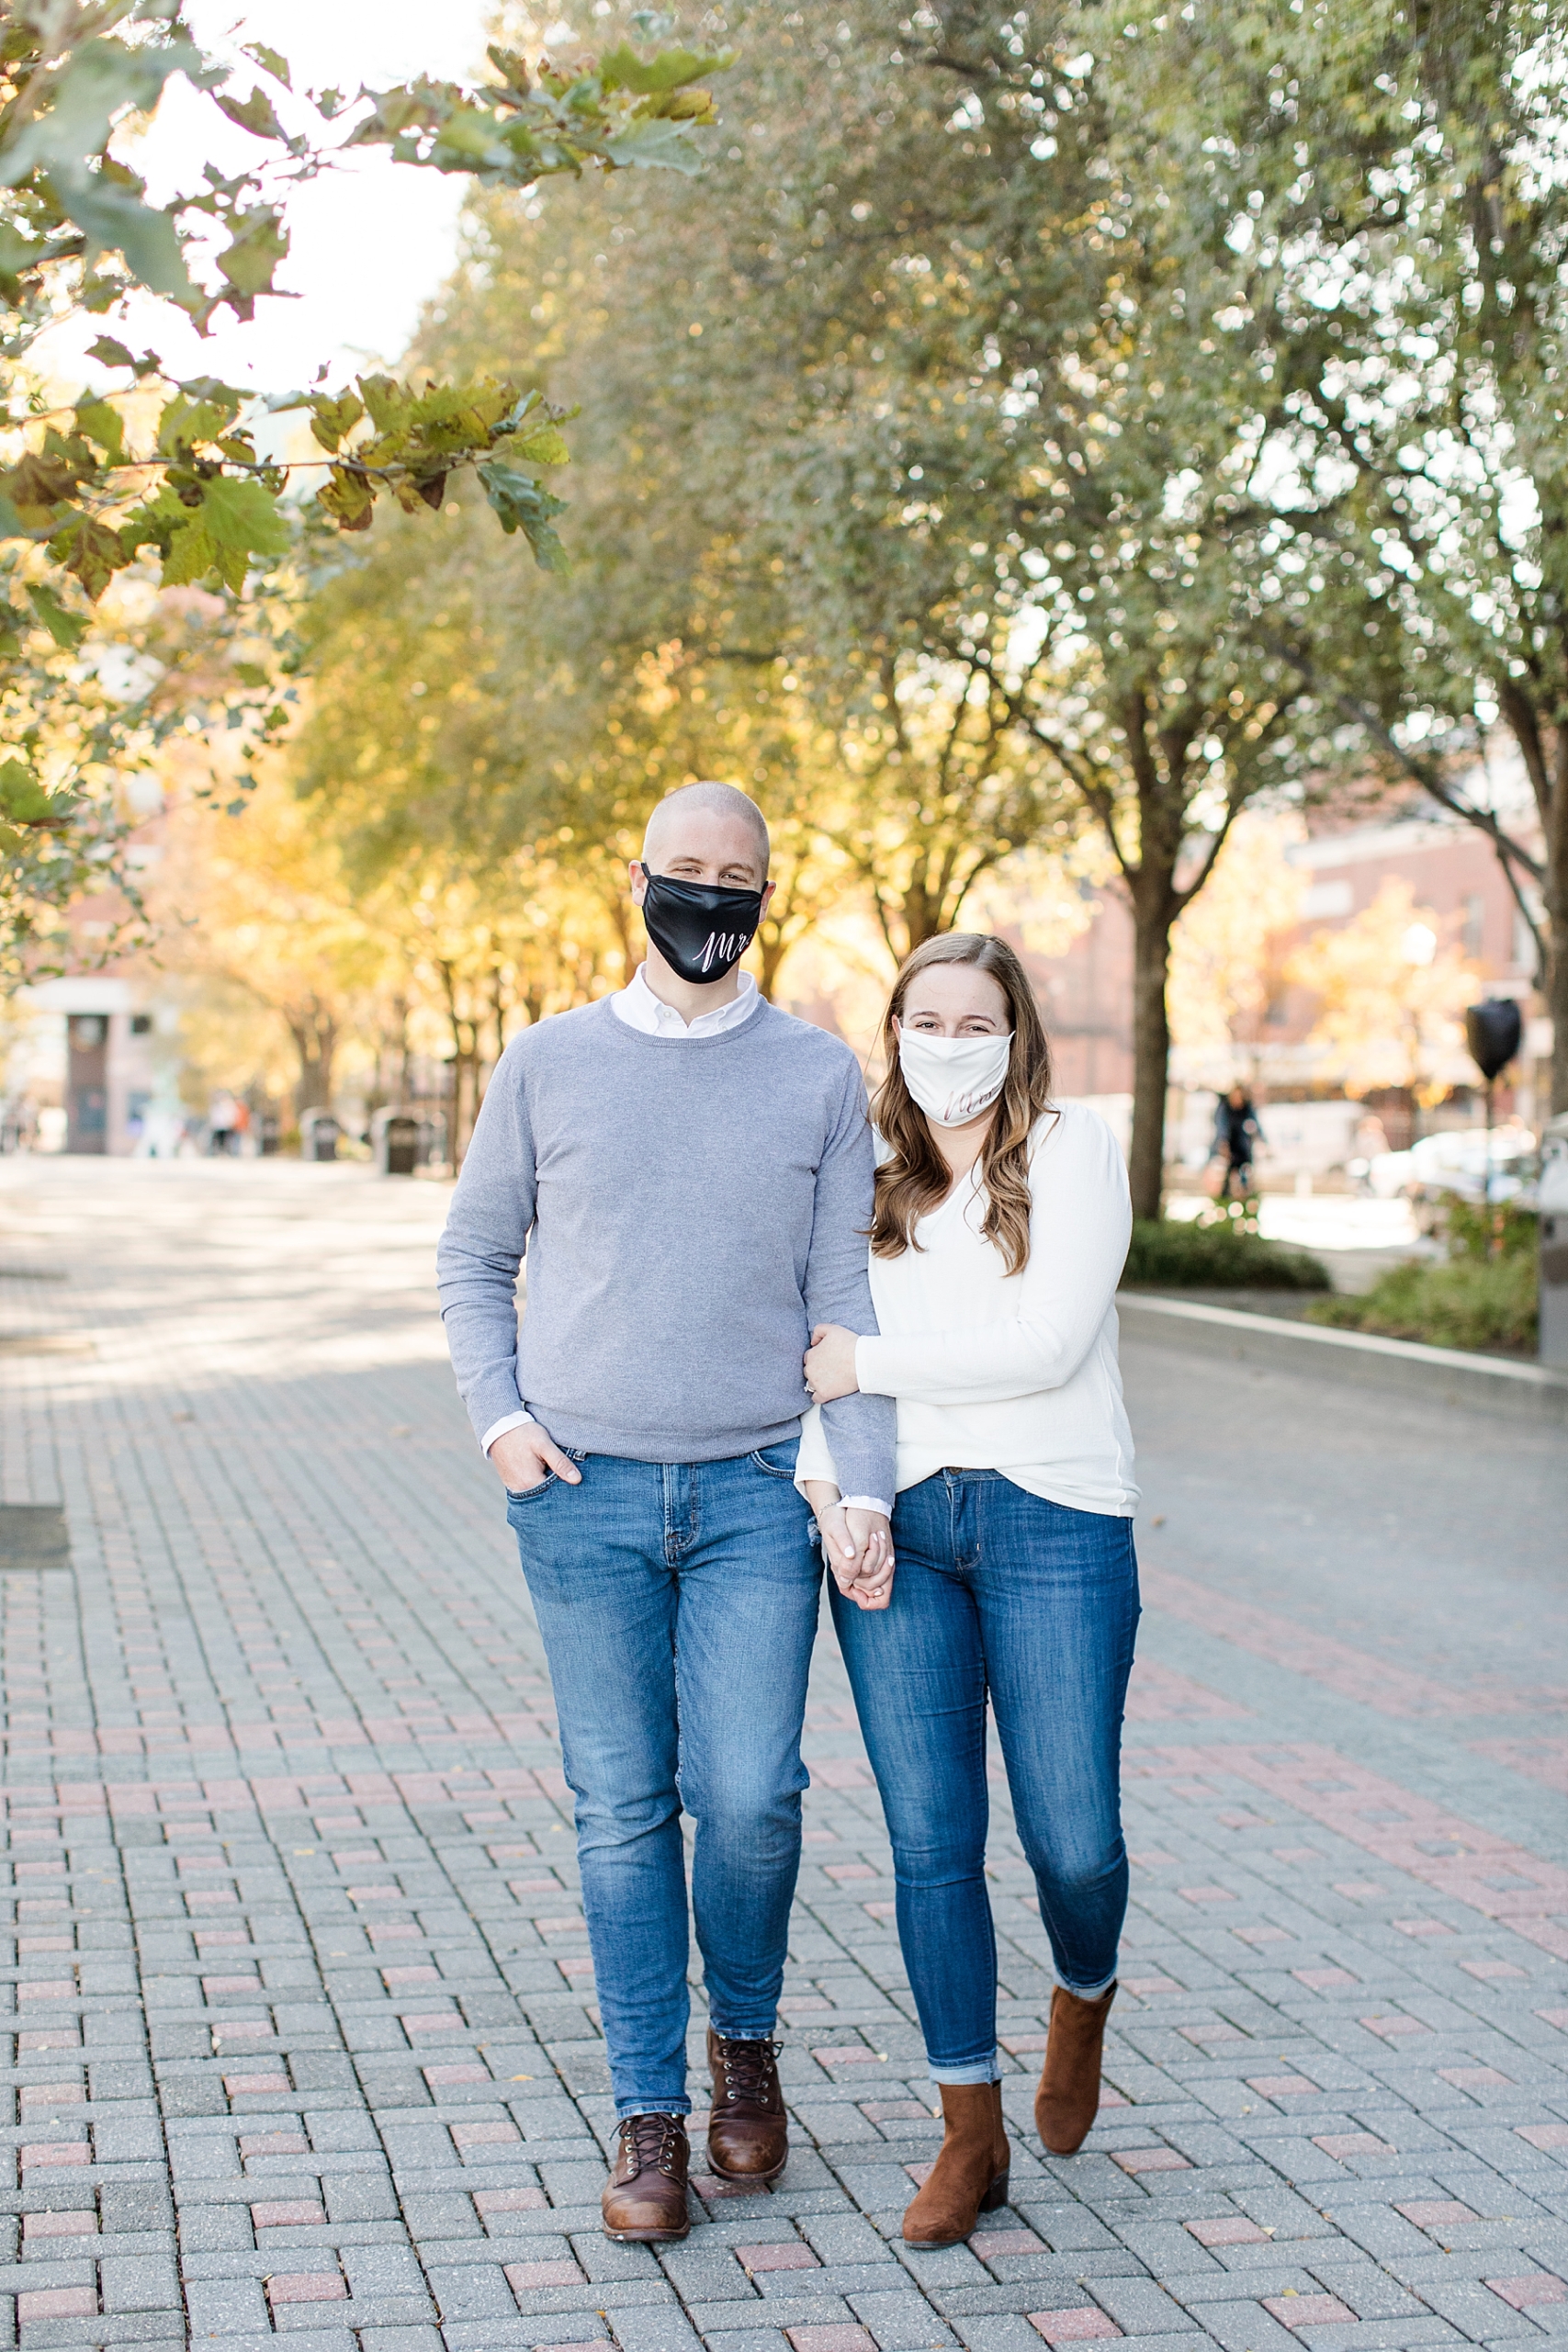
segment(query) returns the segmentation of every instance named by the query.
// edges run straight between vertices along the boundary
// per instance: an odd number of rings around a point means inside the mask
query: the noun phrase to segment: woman
[[[1114,1295],[1130,1234],[1128,1186],[1120,1149],[1105,1123],[1084,1105],[1051,1103],[1049,1048],[1026,974],[999,939],[953,933],[930,941],[908,958],[894,989],[883,1033],[887,1075],[874,1102],[879,1157],[870,1269],[880,1338],[818,1326],[805,1362],[808,1388],[818,1404],[858,1389],[897,1397],[898,1453],[892,1593],[884,1609],[830,1589],[834,1616],[895,1850],[898,1931],[946,2127],[939,2160],[905,2217],[905,2239],[926,2246],[956,2243],[1008,2198],[1008,2157],[996,2047],[996,1949],[984,1870],[987,1830],[986,1709],[990,1693],[1021,1839],[1032,1867],[1058,1976],[1034,2118],[1048,2150],[1072,2154],[1093,2124],[1129,1877],[1120,1823],[1119,1737],[1139,1605],[1131,1520],[1138,1500],[1117,1359]],[[804,1427],[796,1477],[819,1520],[838,1531],[833,1467],[814,1410]]]

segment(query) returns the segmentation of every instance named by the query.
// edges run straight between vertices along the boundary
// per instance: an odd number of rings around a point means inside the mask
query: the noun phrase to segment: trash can
[[[1543,1364],[1568,1368],[1568,1113],[1551,1119],[1543,1129],[1538,1198],[1540,1217],[1540,1321],[1539,1357]]]
[[[402,1110],[382,1109],[372,1119],[372,1141],[377,1159],[382,1172],[393,1176],[412,1176],[421,1160],[421,1123],[416,1115]]]
[[[259,1148],[261,1156],[276,1156],[280,1150],[281,1137],[281,1122],[275,1114],[264,1114],[259,1123]]]
[[[305,1112],[300,1117],[301,1159],[315,1162],[331,1162],[336,1159],[338,1144],[343,1131],[340,1123],[329,1110],[318,1109]]]

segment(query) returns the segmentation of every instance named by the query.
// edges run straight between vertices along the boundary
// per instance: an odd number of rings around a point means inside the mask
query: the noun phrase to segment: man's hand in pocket
[[[543,1428],[529,1421],[504,1432],[490,1447],[489,1460],[509,1491],[520,1493],[542,1484],[551,1471],[565,1483],[581,1483],[581,1470],[553,1442]]]

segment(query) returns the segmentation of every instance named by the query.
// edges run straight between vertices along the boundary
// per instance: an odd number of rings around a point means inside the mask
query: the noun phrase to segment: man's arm
[[[513,1419],[526,1410],[517,1386],[516,1282],[536,1208],[536,1163],[519,1041],[503,1057],[487,1090],[437,1251],[437,1274],[443,1317],[457,1380],[479,1441],[503,1422],[511,1425],[493,1440],[499,1454],[533,1437],[537,1426]]]
[[[812,1236],[804,1293],[808,1327],[833,1320],[863,1336],[878,1331],[868,1279],[869,1238],[874,1188],[874,1148],[860,1071],[852,1060],[847,1067],[837,1116],[818,1170]],[[893,1498],[896,1483],[896,1408],[889,1398],[852,1394],[824,1406],[822,1426],[835,1464],[841,1492],[849,1498]]]

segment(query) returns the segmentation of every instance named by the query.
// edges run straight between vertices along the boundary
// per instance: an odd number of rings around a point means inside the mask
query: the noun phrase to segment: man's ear
[[[764,916],[777,887],[772,880],[765,882],[762,889],[759,921]]]
[[[642,860],[628,861],[628,876],[633,903],[640,908],[644,903],[648,884],[648,878]]]

